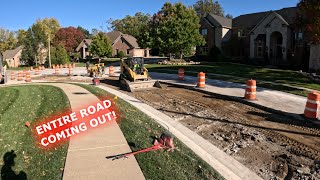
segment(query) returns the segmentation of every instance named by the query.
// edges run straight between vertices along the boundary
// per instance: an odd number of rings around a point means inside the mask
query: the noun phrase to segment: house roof
[[[209,13],[206,17],[207,20],[211,23],[216,26],[231,28],[232,26],[232,19],[231,19],[224,17],[212,14],[213,13]]]
[[[232,22],[233,27],[239,27],[243,28],[252,29],[265,17],[272,11],[265,11],[267,12],[263,12],[248,14],[241,15],[233,19]],[[300,10],[296,7],[291,7],[289,8],[285,8],[278,10],[272,12],[274,12],[281,16],[288,24],[292,24],[294,23],[296,18],[299,11]]]
[[[113,45],[115,42],[123,33],[122,33],[119,31],[114,31],[106,33],[107,36],[112,43]]]
[[[3,54],[3,59],[13,59],[23,48],[23,46],[18,46],[17,48],[10,50],[6,50]]]
[[[131,47],[136,48],[140,47],[139,46],[136,38],[132,36],[127,34],[123,34],[122,32],[118,31],[114,31],[106,33],[107,36],[112,43],[112,45],[120,39],[121,37],[125,39],[125,41],[127,41]],[[83,45],[83,43],[86,43],[87,47],[88,46],[92,43],[92,39],[84,39],[78,46],[76,49],[78,52]]]
[[[84,39],[84,42],[88,45],[90,45],[92,43],[92,39]]]
[[[86,46],[90,46],[91,42],[92,44],[92,39],[85,39],[81,41],[81,42],[76,49],[76,51],[78,51],[82,48],[80,47],[83,47],[84,44],[86,44]]]
[[[132,47],[136,48],[140,47],[139,46],[137,42],[137,39],[136,38],[132,36],[127,34],[123,34],[123,36],[122,36]]]

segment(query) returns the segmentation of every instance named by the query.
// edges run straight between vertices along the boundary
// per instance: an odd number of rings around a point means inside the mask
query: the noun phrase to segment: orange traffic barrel
[[[10,75],[11,76],[10,79],[13,80],[15,79],[15,73],[13,72],[11,72]]]
[[[184,69],[183,68],[179,68],[178,73],[178,80],[184,80]]]
[[[56,66],[53,64],[52,65],[52,69],[55,69]]]
[[[73,73],[73,69],[71,68],[69,68],[69,74],[67,75],[71,76]]]
[[[20,71],[19,70],[17,80],[20,81],[22,81],[22,72]]]
[[[22,76],[25,77],[27,72],[26,70],[23,70],[23,72]]]
[[[40,74],[39,69],[40,68],[36,68],[35,71],[35,75],[39,75]]]
[[[198,74],[198,78],[197,87],[202,88],[206,87],[205,86],[205,73],[201,72],[199,73]]]
[[[26,75],[25,81],[27,82],[31,82],[31,77],[29,71]]]
[[[316,92],[312,92],[308,94],[306,105],[305,109],[304,114],[305,117],[314,119],[318,118],[318,111],[320,98],[320,94]]]
[[[256,98],[256,80],[247,80],[246,85],[245,95],[245,99],[250,100],[255,100]]]
[[[59,70],[60,69],[56,68],[54,74],[57,75],[59,74]]]
[[[33,66],[30,66],[30,71],[33,71]]]
[[[114,75],[114,67],[113,66],[109,66],[109,75]]]

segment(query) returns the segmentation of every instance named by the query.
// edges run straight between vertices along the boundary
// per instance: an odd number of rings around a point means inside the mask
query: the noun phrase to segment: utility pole
[[[50,46],[50,32],[48,35],[48,45],[49,51],[48,49],[49,55],[48,53],[49,61],[49,68],[51,68],[51,59]]]

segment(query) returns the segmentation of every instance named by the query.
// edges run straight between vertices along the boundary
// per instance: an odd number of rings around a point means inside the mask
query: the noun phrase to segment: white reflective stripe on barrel
[[[246,88],[256,88],[256,86],[246,86]]]
[[[256,92],[246,92],[246,94],[256,94]]]
[[[319,104],[320,102],[320,101],[309,100],[308,98],[307,102],[313,104]]]
[[[307,111],[314,112],[318,112],[318,109],[308,108],[310,107],[305,107],[306,112]]]
[[[205,84],[205,82],[198,82],[198,84]]]
[[[199,76],[200,79],[205,79],[205,76]]]

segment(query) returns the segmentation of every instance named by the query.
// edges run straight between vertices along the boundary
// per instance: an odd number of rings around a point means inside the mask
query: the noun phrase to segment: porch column
[[[82,56],[84,60],[86,57],[85,47],[82,47],[82,52],[83,56]]]
[[[269,30],[270,29],[267,29],[266,36],[266,46],[267,52],[266,50],[268,57],[269,59],[270,57],[270,50],[271,46],[270,41],[271,34]]]
[[[287,43],[288,39],[287,34],[287,30],[284,31],[286,32],[281,32],[282,34],[283,39],[282,46],[283,60],[287,60],[287,51],[288,51],[287,47],[288,41]]]
[[[255,47],[254,38],[255,40],[255,36],[256,35],[252,34],[250,36],[250,57],[251,59],[255,58],[255,54],[254,56],[255,52],[254,54]]]

